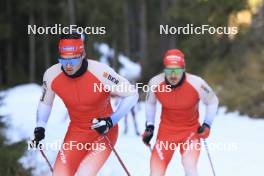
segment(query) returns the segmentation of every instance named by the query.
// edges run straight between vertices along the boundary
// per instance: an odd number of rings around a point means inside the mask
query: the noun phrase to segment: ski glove
[[[91,129],[93,129],[97,131],[98,133],[102,134],[106,134],[109,130],[109,129],[113,127],[113,123],[110,117],[106,117],[108,118],[97,118],[99,119],[94,118],[92,121],[93,125],[92,124]]]
[[[42,127],[36,127],[34,130],[34,138],[32,142],[33,142],[33,146],[32,144],[33,147],[37,147],[40,141],[45,138],[45,129]]]
[[[147,145],[149,146],[150,144],[149,143],[153,136],[154,130],[154,125],[146,125],[146,127],[145,131],[142,136],[143,142]]]
[[[205,139],[206,137],[207,139],[210,133],[210,126],[208,124],[204,123],[203,122],[202,127],[201,125],[198,129],[198,137],[200,138],[204,138]]]

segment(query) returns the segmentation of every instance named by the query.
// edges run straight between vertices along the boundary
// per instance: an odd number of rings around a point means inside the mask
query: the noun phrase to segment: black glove
[[[204,123],[203,122],[202,126],[199,127],[197,131],[200,138],[204,138],[204,139],[209,137],[210,133],[210,126],[208,124]]]
[[[154,130],[154,125],[146,125],[146,127],[145,131],[142,136],[143,142],[147,145],[151,145],[149,143],[153,136]]]
[[[34,130],[34,138],[32,142],[33,142],[33,146],[36,147],[37,147],[40,141],[45,138],[45,129],[42,127],[36,127]]]
[[[98,133],[102,134],[106,134],[109,130],[109,129],[113,127],[113,123],[110,117],[106,117],[108,118],[97,118],[99,119],[94,118],[92,121],[93,125],[92,124],[91,129],[95,129]]]

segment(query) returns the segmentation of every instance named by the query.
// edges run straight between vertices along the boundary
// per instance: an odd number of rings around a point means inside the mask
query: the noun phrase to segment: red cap
[[[180,50],[176,49],[171,49],[166,52],[164,56],[163,61],[164,66],[175,66],[183,68],[185,67],[185,64],[184,55]]]
[[[65,55],[69,54],[70,55],[81,54],[84,50],[84,44],[82,39],[61,39],[59,42],[59,54],[61,55]]]

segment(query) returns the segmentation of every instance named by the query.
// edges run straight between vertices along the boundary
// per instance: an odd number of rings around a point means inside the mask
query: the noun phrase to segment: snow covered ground
[[[208,143],[213,144],[218,143],[218,146],[226,145],[226,151],[220,148],[216,149],[215,147],[210,150],[213,162],[216,170],[216,174],[222,176],[246,176],[250,175],[259,176],[264,176],[263,166],[264,162],[264,142],[263,138],[264,130],[264,120],[254,120],[244,116],[242,118],[237,112],[231,113],[226,113],[224,108],[220,108],[214,123]],[[1,93],[5,95],[4,104],[0,109],[0,113],[8,115],[4,120],[10,127],[5,131],[10,143],[18,141],[22,139],[29,139],[35,126],[35,116],[39,98],[41,94],[41,86],[34,84],[27,84],[18,86]],[[143,144],[140,137],[137,137],[134,132],[133,126],[130,120],[130,126],[128,135],[123,135],[123,121],[121,119],[119,136],[116,148],[132,175],[133,176],[149,175],[149,166],[150,152]],[[61,100],[56,97],[50,119],[47,126],[45,142],[53,142],[58,140],[62,140],[67,128],[68,122],[67,112]],[[38,151],[29,151],[20,161],[27,167],[32,166],[36,168],[33,175],[50,175],[48,167]],[[114,155],[112,154],[100,172],[99,176],[123,176],[125,173]],[[184,174],[181,164],[179,152],[176,151],[167,171],[168,176],[176,175],[183,176]],[[204,147],[199,161],[198,169],[201,176],[212,176],[208,159]],[[144,111],[144,104],[142,101],[137,107],[137,119],[141,133],[144,129],[144,124],[145,120]],[[57,151],[51,151],[46,151],[49,159],[54,163]],[[201,106],[201,116],[203,116],[203,106]],[[160,107],[158,104],[158,110],[157,117],[160,112]]]

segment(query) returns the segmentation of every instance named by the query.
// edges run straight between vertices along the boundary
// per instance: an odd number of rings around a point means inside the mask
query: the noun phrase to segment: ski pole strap
[[[209,159],[212,171],[214,176],[216,176],[214,167],[212,161],[210,153],[208,147],[206,139],[203,139],[203,140],[207,154]]]
[[[103,136],[107,141],[111,150],[113,151],[117,158],[119,162],[125,171],[128,176],[132,176],[131,175],[121,159],[114,147],[112,143],[108,137],[109,136],[104,135]]]
[[[51,172],[53,172],[53,169],[50,162],[49,161],[47,157],[42,149],[39,149],[40,152],[43,157],[48,165]]]

